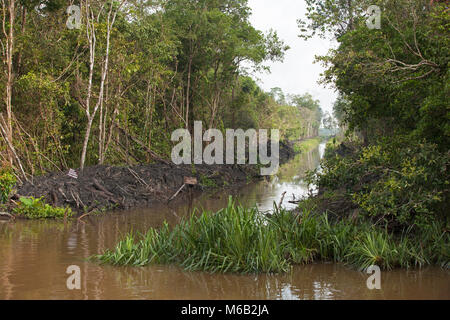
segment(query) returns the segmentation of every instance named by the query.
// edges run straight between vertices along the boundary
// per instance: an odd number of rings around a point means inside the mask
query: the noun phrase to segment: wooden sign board
[[[184,184],[189,185],[197,185],[198,183],[197,178],[193,177],[184,177]]]

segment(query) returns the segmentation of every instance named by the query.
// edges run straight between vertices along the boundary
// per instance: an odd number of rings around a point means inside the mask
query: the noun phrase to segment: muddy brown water
[[[294,207],[289,201],[294,197],[307,196],[308,189],[303,179],[305,170],[317,167],[324,150],[324,144],[317,149],[298,157],[281,168],[277,176],[271,180],[254,183],[237,190],[204,195],[183,206],[158,206],[150,209],[111,213],[91,218],[84,223],[66,223],[51,221],[30,221],[0,222],[0,299],[245,299],[395,299],[450,299],[450,271],[434,267],[417,270],[397,270],[381,273],[381,290],[368,290],[366,283],[369,275],[338,264],[316,264],[294,267],[290,273],[279,275],[254,275],[212,274],[200,272],[186,272],[175,266],[151,266],[139,268],[103,266],[85,260],[89,256],[102,253],[106,248],[111,248],[130,230],[145,232],[149,227],[159,227],[166,221],[174,225],[184,216],[189,215],[193,207],[201,207],[213,210],[223,207],[232,193],[245,205],[257,205],[261,211],[271,210],[274,201],[279,202],[285,191],[283,206]],[[75,264],[81,268],[81,290],[69,290],[66,285],[67,277],[66,268]]]

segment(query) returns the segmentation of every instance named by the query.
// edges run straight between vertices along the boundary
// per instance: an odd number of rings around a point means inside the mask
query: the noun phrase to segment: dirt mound
[[[22,196],[30,196],[39,197],[44,196],[47,203],[57,206],[69,206],[79,212],[108,208],[127,209],[137,207],[148,207],[154,202],[167,202],[170,198],[184,183],[184,177],[196,177],[199,183],[194,189],[201,190],[205,188],[218,187],[228,184],[239,184],[244,183],[250,178],[255,178],[257,174],[256,170],[253,170],[230,166],[208,166],[204,165],[192,167],[187,165],[183,166],[174,166],[157,164],[128,167],[95,166],[86,168],[78,174],[78,179],[70,177],[65,173],[52,173],[45,176],[35,178],[32,183],[26,183],[18,189],[17,193]]]
[[[228,186],[238,186],[261,177],[259,167],[247,165],[182,165],[150,164],[130,167],[96,166],[86,168],[82,171],[76,171],[78,178],[68,177],[68,172],[60,173],[51,173],[44,176],[34,178],[32,182],[26,183],[18,187],[16,198],[22,196],[44,197],[47,203],[58,207],[69,206],[77,212],[87,212],[97,209],[128,209],[138,207],[148,207],[157,202],[167,202],[180,188],[184,183],[184,177],[197,177],[198,185],[191,187],[196,191],[202,191],[206,189]],[[288,144],[280,143],[280,163],[284,163],[296,154]],[[188,194],[188,188],[184,188],[177,197],[178,201]]]

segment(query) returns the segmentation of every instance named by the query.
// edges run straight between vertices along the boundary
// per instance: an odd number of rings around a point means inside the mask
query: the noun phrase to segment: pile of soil
[[[184,183],[184,177],[196,177],[199,183],[194,189],[202,189],[206,187],[219,186],[226,184],[240,184],[247,181],[247,176],[250,172],[249,167],[245,170],[239,167],[227,166],[212,166],[202,165],[194,168],[188,165],[178,166],[173,166],[161,164],[152,164],[129,167],[95,166],[86,168],[78,174],[78,179],[70,177],[65,173],[52,173],[45,176],[35,178],[32,183],[26,183],[18,189],[17,193],[21,196],[45,197],[46,202],[52,205],[61,207],[68,206],[77,211],[90,211],[96,209],[114,208],[121,209],[128,209],[136,207],[148,207],[154,202],[167,202]],[[207,186],[201,185],[205,181],[209,181]]]
[[[140,207],[149,207],[156,202],[168,202],[184,183],[184,177],[197,177],[198,185],[184,188],[177,196],[177,200],[183,199],[190,191],[202,191],[206,189],[228,186],[236,187],[247,183],[251,180],[261,178],[259,167],[247,165],[183,165],[177,166],[170,164],[149,164],[129,167],[97,166],[88,167],[81,171],[77,171],[78,178],[68,177],[68,172],[60,173],[51,173],[44,176],[36,177],[32,181],[19,186],[15,198],[22,196],[44,197],[46,202],[54,206],[63,207],[68,206],[77,212],[89,212],[93,210],[114,209],[128,209]],[[280,142],[280,163],[284,163],[296,155],[291,146]]]

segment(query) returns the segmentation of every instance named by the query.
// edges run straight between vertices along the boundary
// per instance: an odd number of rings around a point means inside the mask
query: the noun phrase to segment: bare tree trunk
[[[25,180],[28,181],[26,174],[24,170],[20,159],[15,151],[15,149],[11,141],[12,140],[6,139],[11,154],[16,160],[20,170]],[[4,119],[1,113],[0,114],[0,128],[1,132],[5,137],[7,134],[7,129],[1,124],[6,122],[4,120]]]
[[[92,127],[93,117],[89,119],[88,118],[88,123],[85,134],[83,145],[82,155],[81,160],[81,169],[84,169],[84,166],[86,158],[88,144],[91,130]]]
[[[25,6],[22,6],[22,12],[21,31],[21,35],[24,36],[25,32],[26,23],[26,19],[27,11]],[[22,50],[18,52],[17,65],[16,71],[17,69],[17,74],[19,75],[21,74],[22,56]]]
[[[349,18],[348,26],[347,30],[349,31],[353,29],[354,21],[353,11],[353,7],[352,0],[347,0],[347,6]]]
[[[90,112],[90,101],[92,94],[92,85],[94,69],[95,59],[95,52],[96,42],[95,29],[93,21],[93,14],[90,10],[90,2],[87,0],[84,2],[86,13],[86,33],[89,45],[89,53],[90,59],[89,70],[89,74],[87,94],[86,100],[84,104],[86,115],[88,120],[88,124],[86,129],[81,158],[80,167],[82,169],[84,169],[85,162],[86,158],[87,148],[89,140],[93,117]],[[94,116],[96,110],[94,108]]]
[[[193,59],[192,56],[189,57],[188,72],[187,90],[186,97],[186,129],[189,129],[189,121],[190,103],[190,93],[191,77],[192,59]]]
[[[151,130],[152,130],[150,122],[151,114],[152,113],[151,109],[150,94],[151,88],[151,84],[149,80],[147,82],[147,86],[145,102],[146,109],[145,110],[145,117],[144,132],[148,132],[148,146],[150,150],[151,148],[151,136],[152,138]],[[146,160],[148,163],[151,159],[147,153]]]
[[[99,127],[98,146],[98,150],[99,164],[103,164],[103,159],[102,161],[103,155],[103,111],[103,103],[100,103],[99,120]],[[105,111],[105,122],[106,120],[106,116],[107,116]]]
[[[153,120],[153,116],[155,107],[156,93],[157,89],[156,86],[151,87],[150,81],[148,84],[147,91],[147,96],[146,100],[147,109],[146,128],[148,131],[148,149],[152,149],[152,138]],[[147,153],[146,160],[148,162],[150,162],[150,157]]]
[[[7,68],[6,72],[7,76],[6,91],[6,95],[5,99],[7,115],[6,123],[7,129],[6,136],[9,145],[13,145],[13,141],[12,138],[13,134],[12,129],[12,90],[14,78],[13,69],[13,61],[14,39],[15,6],[15,0],[9,0],[8,6],[9,16],[9,31],[6,30],[6,0],[2,0],[3,18],[2,23],[3,27],[3,31],[6,39],[6,62]],[[11,165],[13,164],[13,154],[11,149],[9,149],[8,154],[8,159]]]
[[[216,96],[213,98],[211,114],[209,125],[209,129],[212,129],[214,125],[217,112],[217,111],[219,107],[220,96],[220,92],[218,92],[214,95]]]
[[[86,155],[93,121],[99,107],[103,105],[104,97],[104,87],[108,70],[110,46],[110,41],[111,31],[116,19],[117,14],[124,2],[124,0],[122,0],[120,5],[117,10],[113,12],[113,3],[110,4],[110,8],[108,12],[107,23],[106,50],[104,64],[102,68],[101,78],[98,99],[93,111],[90,110],[90,100],[92,93],[92,84],[95,61],[96,39],[95,20],[98,21],[100,16],[95,19],[93,12],[90,9],[90,1],[86,0],[85,3],[87,27],[86,30],[89,44],[90,60],[90,67],[88,91],[85,105],[87,118],[88,118],[88,126],[87,126],[84,140],[80,166],[82,170],[85,165]],[[102,10],[100,10],[100,15]]]
[[[153,120],[153,116],[155,108],[156,101],[156,86],[154,86],[153,91],[153,98],[150,113],[150,122],[149,127],[150,125],[149,135],[148,148],[151,149],[152,147],[152,136]]]

